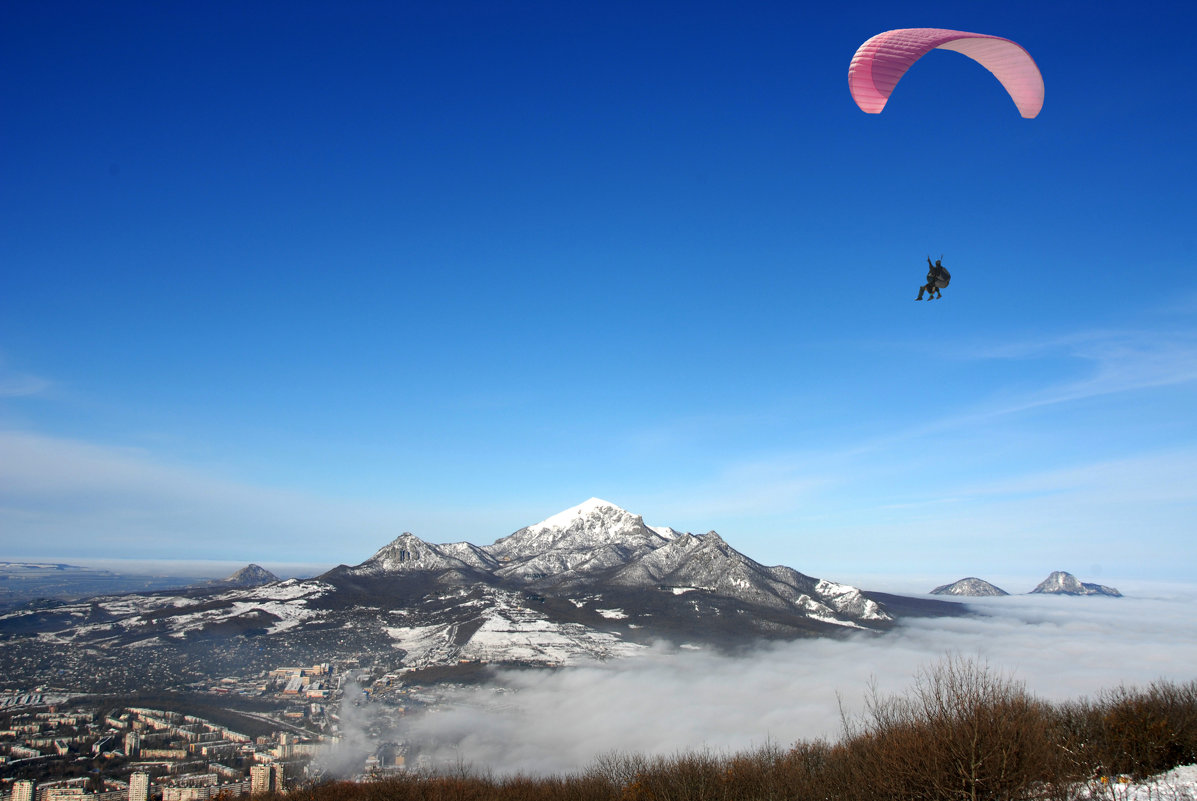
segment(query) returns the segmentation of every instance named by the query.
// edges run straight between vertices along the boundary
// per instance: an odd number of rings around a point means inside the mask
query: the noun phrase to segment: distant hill
[[[1121,593],[1114,588],[1093,583],[1080,582],[1073,574],[1062,571],[1056,571],[1051,574],[1032,591],[1033,594],[1057,594],[1077,596],[1099,595],[1113,597],[1122,597]]]
[[[930,592],[935,595],[947,595],[977,597],[992,596],[1008,596],[1008,592],[984,580],[974,577],[967,577],[953,583],[939,586]]]
[[[226,578],[207,582],[206,586],[237,588],[252,588],[280,581],[280,578],[268,570],[256,564],[251,563]]]

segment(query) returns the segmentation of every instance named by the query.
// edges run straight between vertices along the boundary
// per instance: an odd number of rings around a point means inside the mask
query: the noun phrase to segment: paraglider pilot
[[[942,297],[940,289],[948,286],[950,279],[950,275],[947,269],[942,266],[942,259],[938,259],[933,263],[928,255],[927,260],[929,269],[926,284],[920,287],[918,296],[916,300],[922,301],[924,293],[928,293],[928,300]]]

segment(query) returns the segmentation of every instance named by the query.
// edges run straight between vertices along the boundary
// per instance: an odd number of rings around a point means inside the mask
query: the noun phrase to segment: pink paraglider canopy
[[[849,69],[850,91],[858,106],[867,113],[880,113],[897,83],[912,64],[932,49],[954,50],[976,61],[993,73],[1013,99],[1022,117],[1033,118],[1040,112],[1044,99],[1044,83],[1036,64],[1027,51],[1015,42],[1001,37],[936,28],[911,28],[891,30],[874,36],[861,45],[853,57]]]

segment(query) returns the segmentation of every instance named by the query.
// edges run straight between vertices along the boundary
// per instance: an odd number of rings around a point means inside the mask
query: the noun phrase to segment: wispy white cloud
[[[486,545],[528,523],[527,509],[509,499],[466,501],[456,494],[449,500],[405,494],[399,487],[390,498],[344,498],[309,489],[280,487],[234,478],[213,466],[196,467],[168,461],[152,450],[106,445],[24,431],[0,430],[0,534],[0,557],[38,557],[68,554],[81,558],[178,559],[274,563],[330,564],[360,562],[405,530],[433,542],[468,541]]]
[[[716,476],[700,482],[678,482],[666,492],[658,492],[652,502],[653,514],[665,518],[661,523],[673,525],[666,520],[726,519],[758,514],[764,511],[790,510],[823,492],[835,479],[814,469],[806,458],[792,456],[730,464]]]
[[[1193,554],[1189,536],[1197,492],[1190,477],[1197,473],[1197,443],[1184,438],[1193,428],[1184,395],[1197,380],[1197,337],[1165,332],[1092,331],[1057,338],[960,349],[956,357],[963,361],[1006,359],[1016,362],[1057,361],[1067,368],[1016,371],[1017,393],[990,384],[942,406],[960,411],[931,417],[927,423],[894,425],[890,433],[851,440],[823,435],[831,447],[792,448],[781,442],[768,453],[746,451],[704,475],[691,473],[664,480],[643,494],[643,507],[681,527],[716,528],[726,534],[748,533],[745,547],[757,558],[786,562],[784,542],[800,538],[804,553],[827,555],[845,545],[824,545],[825,538],[849,536],[859,559],[874,569],[936,543],[935,558],[942,562],[948,552],[973,565],[995,554],[979,538],[1016,543],[1003,569],[1017,569],[1017,560],[1037,564],[1084,557],[1086,549],[1105,549],[1119,538],[1134,537],[1142,545],[1127,557],[1142,572],[1152,563],[1174,575],[1176,571],[1160,562],[1170,550]],[[1072,418],[1073,405],[1095,397],[1110,399],[1101,407],[1117,430],[1109,437],[1098,417]],[[1136,437],[1140,420],[1146,428],[1164,422],[1181,437]],[[1140,414],[1145,402],[1166,413],[1164,418]]]
[[[0,398],[10,398],[36,396],[46,393],[52,386],[52,382],[47,379],[35,375],[9,370],[0,361]]]
[[[1173,315],[1197,315],[1197,291],[1193,291],[1171,296],[1160,306],[1158,311],[1162,314]]]
[[[1040,387],[1009,394],[993,386],[980,391],[989,393],[967,402],[955,401],[956,407],[967,406],[959,414],[938,414],[922,425],[906,426],[891,434],[868,438],[819,452],[772,460],[788,472],[790,463],[801,461],[817,469],[816,464],[848,466],[866,456],[872,456],[916,440],[953,431],[972,431],[986,423],[1044,407],[1067,404],[1095,397],[1197,383],[1197,337],[1190,334],[1146,331],[1091,331],[1064,336],[957,349],[956,358],[963,360],[993,360],[1030,361],[1049,357],[1077,362],[1081,377],[1065,381],[1052,380],[1049,373]]]
[[[51,550],[82,555],[170,558],[191,557],[289,561],[327,559],[330,553],[346,553],[356,541],[364,548],[377,548],[385,534],[398,534],[400,510],[375,507],[227,479],[214,472],[168,463],[141,449],[114,447],[20,431],[0,431],[0,529],[21,534],[2,543],[8,555],[45,554]]]
[[[956,492],[964,498],[1041,496],[1068,496],[1070,503],[1079,506],[1101,505],[1113,499],[1126,503],[1197,503],[1197,489],[1193,484],[1193,476],[1197,474],[1197,447],[1143,453],[1127,458],[1112,459],[1059,469],[1035,471],[982,483],[956,487]]]
[[[1147,393],[1171,390],[1197,379],[1197,340],[1188,335],[1146,332],[1098,331],[1054,338],[959,350],[958,359],[1065,360],[1086,368],[1064,381],[1050,379],[1013,396],[992,385],[952,404],[960,413],[939,416],[925,425],[894,425],[890,434],[855,439],[823,431],[819,448],[784,440],[754,446],[735,447],[737,429],[772,428],[785,418],[775,398],[758,418],[749,413],[697,417],[638,436],[644,447],[625,459],[627,477],[605,474],[601,465],[586,473],[607,481],[562,501],[562,507],[596,493],[644,514],[652,524],[723,532],[754,557],[786,562],[779,535],[828,528],[859,531],[864,553],[878,558],[902,548],[897,539],[966,525],[971,529],[1038,532],[1065,521],[1069,531],[1108,531],[1137,522],[1136,531],[1153,524],[1152,541],[1176,543],[1185,508],[1197,495],[1185,479],[1197,469],[1197,447],[1180,440],[1169,447],[1127,439],[1106,448],[1094,434],[1070,433],[1093,441],[1070,459],[1030,452],[1034,436],[1006,443],[1010,424],[1026,425],[1028,413],[1054,408],[1067,412],[1069,403],[1100,395],[1127,394],[1132,406]],[[229,478],[218,470],[182,465],[147,449],[123,448],[21,431],[0,432],[0,524],[27,539],[73,543],[165,558],[194,555],[200,543],[222,551],[217,557],[262,559],[261,549],[288,551],[274,559],[324,561],[363,558],[403,529],[435,541],[466,539],[485,544],[529,522],[512,511],[529,505],[514,498],[464,504],[472,488],[450,488],[444,502],[402,496],[353,502],[306,490],[279,488]],[[700,436],[704,427],[714,427],[721,445],[696,463],[659,457]],[[959,471],[959,455],[1014,444],[1024,450],[1004,464]]]
[[[955,356],[962,360],[1007,360],[1029,362],[1047,359],[1073,361],[1082,377],[1064,382],[1049,382],[1040,389],[1029,393],[1006,408],[1000,406],[991,413],[1011,413],[1041,405],[1067,402],[1084,398],[1194,382],[1197,378],[1197,337],[1189,330],[1094,330],[1053,337],[958,348]]]

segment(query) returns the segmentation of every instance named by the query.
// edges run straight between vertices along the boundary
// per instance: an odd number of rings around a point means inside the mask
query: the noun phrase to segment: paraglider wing
[[[1001,37],[936,28],[910,28],[887,31],[870,38],[855,53],[849,66],[849,84],[852,97],[860,108],[867,113],[880,113],[897,83],[914,62],[933,49],[953,50],[969,57],[989,70],[1005,88],[1015,103],[1022,117],[1033,118],[1040,112],[1044,99],[1044,83],[1037,66],[1027,51],[1015,42]]]

